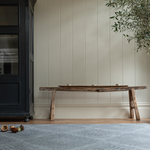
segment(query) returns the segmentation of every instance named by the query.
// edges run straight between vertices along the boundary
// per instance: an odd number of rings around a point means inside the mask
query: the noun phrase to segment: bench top
[[[61,85],[57,87],[40,87],[39,90],[42,91],[73,91],[84,92],[88,91],[89,92],[106,92],[121,91],[128,91],[134,89],[134,90],[147,89],[147,86],[130,86],[126,85],[112,86],[83,86],[85,85],[81,86],[73,85],[68,86],[70,85],[67,86]]]

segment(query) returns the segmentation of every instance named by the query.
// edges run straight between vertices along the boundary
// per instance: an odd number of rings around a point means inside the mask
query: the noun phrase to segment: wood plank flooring
[[[51,121],[48,119],[35,119],[28,121],[30,122],[25,122],[22,120],[17,120],[19,119],[13,120],[4,120],[0,119],[0,124],[111,124],[126,123],[145,123],[150,124],[150,119],[142,119],[139,121],[134,120],[136,119],[57,119],[53,121]]]

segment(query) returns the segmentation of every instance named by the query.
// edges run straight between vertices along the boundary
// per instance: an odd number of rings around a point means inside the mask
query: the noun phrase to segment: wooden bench
[[[124,91],[128,91],[129,95],[129,102],[130,114],[130,118],[134,119],[134,110],[135,112],[136,120],[140,120],[140,116],[137,103],[135,92],[135,90],[147,89],[147,86],[132,86],[122,85],[120,86],[66,86],[50,87],[40,87],[39,90],[42,91],[52,91],[52,96],[50,110],[50,114],[49,118],[52,120],[56,119],[55,118],[55,97],[56,91],[68,91],[85,92],[109,92]]]

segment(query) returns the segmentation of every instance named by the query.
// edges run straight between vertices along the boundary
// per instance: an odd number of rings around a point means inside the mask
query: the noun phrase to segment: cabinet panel
[[[1,5],[0,8],[0,14],[4,14],[2,15],[0,15],[0,26],[12,26],[13,25],[18,26],[18,15],[19,17],[18,13],[19,15],[18,10],[18,6],[11,6]]]
[[[6,105],[4,106],[9,105],[20,105],[21,101],[20,103],[20,92],[19,94],[20,88],[20,84],[18,83],[0,83],[0,95],[1,99],[0,101],[0,105]]]
[[[0,75],[9,74],[18,74],[18,35],[13,35],[9,34],[11,35],[0,35]]]

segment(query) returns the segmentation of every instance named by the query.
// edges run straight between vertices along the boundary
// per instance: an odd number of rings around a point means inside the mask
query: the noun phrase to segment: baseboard
[[[82,104],[84,103],[78,104],[56,104],[56,107],[128,107],[129,105],[129,103],[127,102],[110,102],[112,103],[108,102],[102,102],[104,103],[100,102],[102,103],[97,103],[93,104],[95,103],[90,104],[92,103],[88,103]],[[150,107],[150,102],[138,102],[138,107]],[[40,103],[35,103],[34,106],[37,107],[48,107],[51,105],[48,103],[44,104]]]
[[[129,118],[129,104],[127,103],[104,103],[102,104],[88,104],[80,105],[74,104],[76,105],[71,104],[65,105],[67,104],[56,105],[55,114],[55,118],[58,119],[89,119],[94,118],[92,119],[105,118]],[[35,113],[34,118],[37,119],[48,119],[49,117],[50,108],[49,105],[45,104],[35,104]],[[138,106],[141,118],[150,118],[150,103],[146,102],[144,103],[138,103]]]

